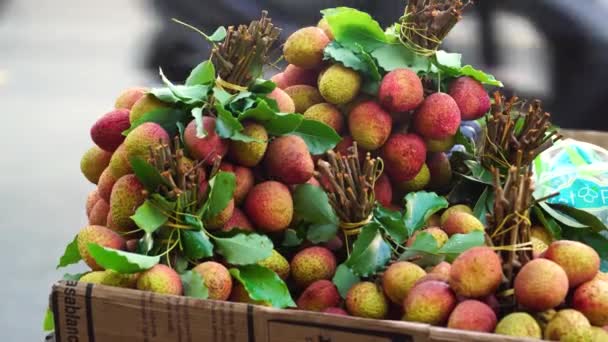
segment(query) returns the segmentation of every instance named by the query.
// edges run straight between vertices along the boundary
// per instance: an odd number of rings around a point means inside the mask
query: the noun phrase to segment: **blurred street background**
[[[86,222],[84,211],[85,195],[94,188],[80,175],[79,164],[81,156],[91,145],[89,129],[98,117],[111,109],[115,98],[124,88],[137,85],[154,85],[157,81],[157,66],[162,65],[171,79],[182,80],[190,68],[208,57],[205,42],[197,34],[169,21],[173,16],[210,32],[218,25],[245,23],[258,16],[262,9],[267,8],[277,24],[285,29],[283,39],[297,27],[316,24],[319,19],[318,10],[339,4],[357,7],[372,13],[386,25],[396,20],[402,11],[405,1],[270,1],[134,0],[79,1],[75,0],[0,0],[0,110],[2,121],[0,139],[2,149],[0,187],[1,268],[3,273],[0,289],[0,340],[5,341],[41,341],[43,336],[41,325],[51,284],[63,275],[64,270],[55,271],[55,265],[65,246]],[[523,1],[480,0],[482,6],[466,12],[464,21],[457,26],[445,44],[446,49],[463,53],[464,61],[495,74],[511,91],[523,97],[542,98],[560,126],[593,129],[608,129],[603,108],[607,101],[605,80],[608,72],[608,23],[604,19],[608,13],[608,0],[586,0],[584,6],[572,1],[548,0]],[[78,266],[65,270],[72,273],[80,271]]]

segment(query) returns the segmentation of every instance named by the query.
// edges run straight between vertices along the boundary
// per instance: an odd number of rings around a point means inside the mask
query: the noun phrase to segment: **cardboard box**
[[[51,305],[55,320],[55,341],[104,342],[198,342],[202,341],[235,342],[401,342],[478,341],[524,341],[520,339],[498,335],[439,328],[424,324],[396,321],[366,319],[294,310],[282,310],[247,304],[197,299],[186,297],[160,295],[148,292],[67,281],[62,281],[54,284],[51,296]]]

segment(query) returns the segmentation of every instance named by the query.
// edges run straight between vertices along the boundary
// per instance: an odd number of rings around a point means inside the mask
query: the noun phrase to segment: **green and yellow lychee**
[[[81,257],[90,268],[95,271],[104,270],[104,268],[98,264],[89,252],[89,244],[96,244],[102,247],[104,247],[121,250],[125,249],[125,240],[115,232],[103,226],[89,225],[80,230],[77,236],[77,244],[79,253]]]
[[[431,324],[432,325],[442,325],[447,321],[450,314],[456,305],[457,301],[454,293],[448,284],[438,281],[426,281],[415,286],[411,289],[403,304],[404,314],[402,320]]]
[[[230,296],[233,285],[233,280],[227,268],[221,264],[213,261],[208,261],[200,264],[193,268],[193,271],[198,273],[202,278],[208,290],[209,299],[220,300],[227,300]]]
[[[81,171],[87,180],[96,185],[102,173],[106,168],[109,164],[110,160],[113,154],[104,150],[97,146],[93,146],[84,154],[82,158],[80,163],[80,167]]]
[[[323,52],[326,46],[329,44],[330,40],[326,35],[323,30],[317,27],[306,27],[298,30],[288,37],[283,47],[283,54],[287,62],[289,63],[305,69],[315,69],[321,67],[323,60]]]
[[[346,67],[340,64],[334,64],[320,73],[318,81],[318,88],[321,95],[326,101],[332,104],[340,105],[348,103],[355,99],[359,92],[361,84],[361,76],[354,70]]]
[[[426,275],[426,272],[419,266],[413,263],[405,261],[399,261],[389,266],[382,276],[382,285],[385,293],[392,302],[398,305],[402,305],[410,290],[419,279]]]
[[[516,337],[542,339],[542,333],[541,328],[537,321],[529,314],[524,312],[517,312],[506,315],[499,321],[494,332],[498,334]]]
[[[600,258],[597,252],[592,248],[578,241],[560,240],[552,243],[544,253],[544,257],[555,262],[562,267],[568,276],[569,284],[572,288],[592,279],[597,275],[600,265]]]
[[[502,263],[500,258],[490,247],[474,247],[467,250],[458,256],[451,265],[449,283],[454,292],[460,296],[471,298],[482,298],[494,293],[498,288],[502,281]]]
[[[336,259],[334,255],[329,249],[322,247],[315,246],[306,248],[298,252],[292,259],[290,263],[291,275],[296,285],[300,288],[305,288],[317,280],[328,280],[332,278],[336,269]]]
[[[372,282],[365,281],[356,284],[351,287],[347,293],[345,303],[348,313],[353,316],[366,318],[381,319],[386,318],[388,312],[389,304],[381,288]]]
[[[248,122],[244,124],[244,128],[241,133],[258,141],[246,142],[233,140],[230,142],[229,153],[230,158],[235,162],[243,166],[252,167],[258,165],[265,155],[268,144],[268,135],[266,129],[262,125],[252,122]]]
[[[392,126],[392,119],[388,112],[381,108],[379,104],[374,101],[366,101],[358,104],[349,112],[348,121],[350,135],[357,143],[360,147],[366,150],[371,151],[378,149],[383,146],[391,134]]]
[[[179,275],[176,271],[164,264],[157,264],[140,275],[137,281],[137,289],[161,294],[174,295],[183,295],[183,287],[181,279]]]

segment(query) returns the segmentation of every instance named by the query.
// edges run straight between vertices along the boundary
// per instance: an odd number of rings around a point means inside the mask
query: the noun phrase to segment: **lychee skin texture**
[[[366,318],[381,319],[385,318],[388,313],[388,302],[381,288],[371,282],[361,282],[356,284],[347,292],[345,304],[348,312],[353,316]]]
[[[329,39],[321,29],[316,27],[306,27],[298,30],[288,37],[284,45],[283,54],[288,63],[292,64],[305,69],[315,69],[320,67],[323,62],[323,51],[330,41]]]
[[[515,312],[503,317],[498,323],[494,332],[497,334],[519,337],[535,338],[538,339],[542,338],[542,331],[537,321],[532,316],[527,313],[521,312]]]
[[[276,138],[270,142],[264,163],[266,169],[269,175],[286,184],[301,184],[306,182],[312,177],[314,170],[314,164],[306,143],[301,137],[293,135],[289,135]]]
[[[274,75],[270,78],[271,81],[275,83],[277,88],[283,89],[287,87],[284,75],[284,72],[281,72]]]
[[[292,277],[298,287],[305,288],[317,280],[328,280],[332,278],[336,269],[336,259],[332,252],[326,248],[317,246],[304,249],[297,253],[292,259],[290,265]]]
[[[608,282],[598,279],[594,279],[579,286],[575,291],[572,300],[572,308],[582,312],[593,325],[598,326],[608,325]]]
[[[455,234],[466,234],[470,233],[474,231],[484,231],[485,229],[483,223],[474,216],[465,212],[452,212],[449,216],[445,221],[442,226],[442,227],[447,234],[451,236]]]
[[[553,261],[562,267],[568,276],[569,283],[572,288],[592,279],[596,276],[599,270],[600,262],[600,258],[597,252],[592,248],[578,241],[560,240],[550,244],[544,255],[545,258]]]
[[[459,128],[461,122],[460,111],[455,101],[448,95],[444,93],[434,93],[426,98],[414,116],[413,124],[414,130],[425,138],[437,140],[445,139],[456,134]]]
[[[422,83],[419,77],[411,70],[403,68],[399,68],[387,73],[381,82],[378,94],[379,100],[383,107],[392,112],[406,112],[417,108],[424,101],[424,95]]]
[[[502,264],[500,258],[491,248],[485,247],[473,247],[460,255],[455,259],[451,266],[449,284],[456,294],[464,297],[473,298],[480,298],[485,297],[495,292],[498,288],[502,280]]]
[[[440,248],[446,243],[448,239],[448,235],[441,229],[437,227],[430,227],[423,230],[417,231],[407,240],[406,246],[410,247],[413,245],[417,237],[421,232],[425,232],[431,235],[436,241],[438,249]]]
[[[473,210],[468,206],[463,204],[458,204],[450,207],[445,210],[442,214],[440,218],[440,224],[443,225],[451,214],[455,212],[464,212],[472,215],[473,214]]]
[[[197,160],[205,160],[205,164],[212,165],[217,158],[225,156],[228,151],[229,145],[228,140],[222,139],[216,132],[216,119],[208,116],[203,116],[203,125],[206,135],[204,138],[199,138],[195,135],[197,130],[195,120],[191,121],[187,126],[184,132],[184,143],[192,155]]]
[[[136,102],[144,96],[149,89],[144,87],[133,87],[127,89],[120,94],[115,103],[115,109],[125,109],[130,110]]]
[[[103,150],[97,146],[94,146],[88,150],[83,156],[80,163],[80,167],[81,171],[87,180],[94,184],[98,183],[99,178],[108,165],[113,153]]]
[[[96,284],[125,288],[135,288],[140,274],[121,274],[111,270],[106,270],[104,271],[96,271],[90,272],[82,276],[79,280],[79,282],[91,283]]]
[[[419,284],[413,287],[408,295],[405,299],[403,304],[404,312],[403,320],[430,324],[433,325],[441,325],[445,323],[457,302],[456,297],[447,283],[436,281],[428,281]]]
[[[285,280],[289,277],[290,273],[290,265],[288,261],[277,251],[273,249],[272,254],[268,257],[262,261],[258,262],[258,265],[265,267],[271,270],[277,274],[281,279]]]
[[[549,340],[571,342],[591,342],[591,325],[585,316],[581,313],[572,309],[565,309],[557,312],[553,318],[549,322],[545,328],[544,333],[544,339]]]
[[[233,285],[232,277],[226,267],[219,263],[211,261],[207,261],[200,264],[193,268],[193,271],[197,272],[202,278],[208,290],[209,295],[209,299],[220,300],[227,300],[230,296]]]
[[[398,305],[401,305],[414,285],[419,279],[426,275],[426,272],[419,266],[410,262],[404,261],[400,261],[392,264],[384,273],[382,279],[382,283],[384,291],[388,298],[394,303]]]
[[[316,70],[310,70],[298,67],[290,63],[285,69],[283,73],[283,85],[282,89],[295,85],[307,85],[317,87],[318,71]]]
[[[110,162],[108,166],[112,176],[116,179],[133,172],[129,161],[125,144],[123,142],[112,155]]]
[[[551,309],[563,302],[566,297],[568,290],[568,279],[566,274],[560,266],[550,260],[542,259],[535,259],[525,264],[516,276],[514,283],[515,298],[520,305],[529,309],[537,311],[542,311]]]
[[[475,120],[481,118],[490,108],[491,104],[489,95],[480,82],[469,77],[460,77],[450,84],[449,94],[457,104],[460,110],[462,120]]]
[[[160,142],[168,144],[170,142],[170,138],[167,132],[158,124],[150,122],[146,122],[137,127],[127,135],[124,144],[128,158],[139,157],[145,160],[149,157],[151,147],[157,146]]]
[[[259,142],[255,141],[251,142],[231,141],[229,151],[230,156],[233,161],[243,166],[252,167],[258,165],[265,155],[268,144],[268,135],[266,130],[263,126],[253,122],[245,123],[242,133],[243,134],[255,139],[259,140]]]
[[[323,30],[326,35],[330,40],[334,40],[334,36],[330,26],[327,20],[328,19],[323,18],[318,22],[317,27],[318,27]]]
[[[335,307],[331,307],[322,311],[323,313],[336,315],[340,315],[347,316],[349,315],[348,312],[347,312],[341,308]]]
[[[428,152],[446,152],[450,150],[455,144],[456,140],[456,136],[450,136],[450,137],[443,139],[439,140],[427,139],[425,141],[427,148]]]
[[[338,108],[333,105],[329,103],[321,103],[312,106],[306,110],[303,115],[307,119],[315,120],[323,123],[332,128],[339,134],[341,133],[344,127],[344,119],[342,114]]]
[[[86,209],[86,213],[87,217],[89,216],[95,204],[100,200],[100,196],[98,190],[93,190],[88,194],[85,207]]]
[[[447,328],[475,331],[486,332],[490,333],[494,331],[497,323],[496,313],[485,303],[475,300],[465,300],[457,305],[452,312],[448,320]]]
[[[403,182],[413,179],[420,171],[425,163],[426,155],[426,148],[422,139],[418,136],[414,134],[406,134],[398,133],[392,135],[388,140],[382,149],[381,154],[384,161],[386,171],[394,182]]]
[[[98,185],[97,190],[100,198],[104,200],[109,203],[112,189],[114,185],[117,180],[113,175],[110,168],[108,166],[102,173],[98,181]]]
[[[125,249],[125,240],[118,234],[107,228],[102,226],[90,225],[82,229],[78,234],[77,239],[77,243],[80,256],[91,269],[95,271],[103,270],[103,267],[97,264],[90,254],[88,248],[88,244],[95,243],[103,247],[111,248],[121,250]]]
[[[295,107],[295,112],[302,114],[306,112],[309,108],[316,104],[325,102],[323,98],[319,92],[317,88],[309,85],[294,85],[288,87],[284,89],[287,94],[291,97],[294,103]]]
[[[235,228],[240,228],[238,229],[249,231],[253,231],[253,225],[246,216],[239,208],[235,207],[233,210],[232,216],[230,218],[224,225],[222,228],[222,231],[229,231]]]
[[[423,164],[419,172],[412,179],[405,181],[401,182],[397,185],[400,190],[405,193],[414,192],[422,190],[427,187],[430,180],[430,172],[428,166],[425,164]]]
[[[453,175],[449,159],[445,153],[439,152],[441,153],[432,153],[427,155],[426,164],[429,170],[430,176],[430,180],[428,184],[428,188],[433,189],[442,189],[446,187],[451,183]]]
[[[100,199],[93,207],[89,216],[88,215],[89,221],[89,225],[97,225],[104,226],[106,225],[107,217],[110,208],[108,203],[104,199]]]
[[[109,152],[114,152],[122,143],[125,139],[125,136],[121,133],[130,127],[129,114],[129,109],[116,109],[101,117],[91,128],[90,133],[93,142],[102,149]]]
[[[431,269],[430,273],[436,274],[440,274],[444,275],[449,276],[451,268],[451,264],[450,264],[447,262],[443,261],[435,266]]]
[[[235,166],[233,171],[235,175],[236,181],[236,186],[234,192],[234,199],[236,204],[241,204],[244,200],[251,189],[255,183],[255,178],[252,170],[246,167]]]
[[[293,200],[288,188],[284,184],[274,181],[268,181],[255,185],[249,193],[245,201],[244,208],[245,212],[249,218],[257,228],[265,232],[276,232],[285,230],[291,222],[293,215]]]
[[[271,99],[276,101],[279,111],[285,113],[295,113],[295,104],[291,98],[286,92],[279,88],[275,88],[272,92],[266,96]]]
[[[336,287],[330,280],[318,280],[307,287],[300,296],[297,301],[297,305],[299,309],[319,312],[338,305],[341,299]]]
[[[392,186],[388,177],[384,172],[375,182],[374,191],[376,201],[380,203],[384,207],[389,207],[391,204],[393,195]]]
[[[138,100],[134,103],[130,111],[130,122],[133,123],[137,121],[143,117],[146,113],[154,111],[159,109],[166,108],[170,108],[170,105],[161,101],[151,94],[148,94],[143,96]]]
[[[233,214],[235,208],[234,199],[231,199],[228,203],[224,209],[215,216],[207,219],[205,222],[206,227],[213,230],[223,228],[225,224],[229,221]]]
[[[359,92],[361,84],[361,76],[355,71],[340,64],[334,64],[319,74],[318,87],[320,93],[326,101],[332,104],[340,105],[348,103],[355,99]]]
[[[389,137],[392,129],[392,117],[374,101],[367,101],[359,104],[354,107],[349,114],[348,121],[350,134],[360,147],[368,151],[372,151],[382,147]]]
[[[158,264],[141,274],[137,282],[137,289],[161,294],[174,295],[182,295],[183,291],[183,286],[179,274],[171,268],[162,264]]]
[[[122,177],[114,184],[110,199],[110,215],[112,224],[110,228],[124,232],[132,230],[135,228],[135,224],[130,217],[134,214],[139,206],[145,201],[146,197],[144,193],[144,187],[139,181],[135,175],[130,174]]]
[[[603,341],[608,341],[608,331],[599,327],[592,326],[591,329],[591,341],[595,342],[598,341],[602,342]]]

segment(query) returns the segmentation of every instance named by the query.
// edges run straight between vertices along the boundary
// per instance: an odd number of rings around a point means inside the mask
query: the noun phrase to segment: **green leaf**
[[[489,185],[493,185],[493,177],[490,171],[483,167],[478,161],[474,160],[465,160],[464,163],[469,169],[472,175],[463,175],[465,178],[481,183]]]
[[[189,258],[193,260],[198,260],[204,258],[213,257],[213,245],[210,241],[206,234],[202,231],[197,231],[183,230],[181,233],[181,241],[183,245],[184,250],[184,254]]]
[[[458,129],[455,136],[455,144],[459,144],[464,146],[467,153],[472,154],[474,154],[476,149],[474,141],[463,134],[460,129]]]
[[[240,282],[248,293],[250,298],[254,300],[270,303],[273,307],[278,308],[295,307],[296,305],[291,296],[288,288],[281,278],[273,271],[265,267],[256,264],[252,264],[229,269],[230,273],[234,278]]]
[[[137,248],[135,252],[139,254],[147,255],[151,251],[154,246],[154,240],[151,233],[145,233],[144,236],[137,241]]]
[[[438,50],[435,55],[436,60],[438,64],[442,66],[451,68],[458,69],[462,67],[462,55],[459,53],[449,53],[442,50]]]
[[[339,292],[342,298],[346,298],[346,295],[352,286],[361,281],[361,278],[355,274],[349,267],[344,264],[340,264],[337,268],[334,276],[332,280]]]
[[[384,207],[377,202],[373,216],[375,221],[379,223],[384,231],[394,240],[399,243],[402,243],[406,241],[409,235],[404,220],[402,212],[392,210]]]
[[[171,136],[175,136],[177,133],[177,122],[187,122],[189,119],[189,113],[181,109],[169,108],[160,108],[146,113],[142,117],[131,123],[131,127],[127,130],[123,132],[125,136],[140,125],[147,122],[153,122],[159,124]]]
[[[422,231],[416,235],[414,242],[411,246],[406,248],[409,250],[428,253],[431,254],[438,254],[439,249],[437,243],[437,241],[434,236],[427,232]]]
[[[357,56],[353,50],[346,48],[342,46],[336,41],[332,41],[324,50],[324,60],[331,60],[343,64],[344,66],[363,73],[369,73],[368,65]]]
[[[206,137],[207,133],[205,130],[204,126],[203,115],[203,111],[204,107],[196,107],[191,110],[191,114],[195,121],[196,131],[196,137],[200,139],[202,139]]]
[[[576,220],[582,224],[590,228],[595,232],[608,231],[608,228],[604,224],[597,216],[590,213],[586,211],[572,207],[568,205],[562,204],[548,204],[553,208]]]
[[[190,270],[180,275],[183,286],[185,296],[190,297],[204,299],[208,299],[208,289],[204,282],[202,277],[199,273],[195,271]]]
[[[406,226],[408,230],[409,236],[410,236],[417,230],[423,227],[425,223],[430,217],[432,215],[442,209],[447,208],[449,203],[444,197],[440,196],[432,192],[420,191],[418,192],[410,193],[405,196],[406,205],[406,209],[404,217]]]
[[[555,209],[546,202],[542,202],[537,204],[551,217],[565,225],[570,227],[577,228],[588,228],[588,226],[571,217],[570,216]]]
[[[263,95],[268,94],[273,91],[276,87],[275,83],[269,80],[259,79],[254,80],[254,84],[250,86],[250,91],[257,94]]]
[[[166,223],[168,221],[168,217],[158,206],[154,205],[150,199],[147,199],[143,204],[138,207],[134,215],[130,217],[136,224],[139,228],[143,229],[146,233],[151,234]]]
[[[379,66],[387,72],[400,68],[407,68],[417,73],[421,73],[428,72],[430,68],[430,60],[426,57],[415,53],[401,44],[386,44],[371,52],[371,55],[376,59]]]
[[[131,274],[147,270],[156,265],[160,260],[160,256],[148,256],[127,252],[105,247],[99,245],[94,243],[89,243],[87,246],[90,254],[96,262],[98,264],[105,269],[109,269],[121,273]]]
[[[254,120],[262,124],[266,129],[270,135],[279,136],[287,134],[297,129],[303,121],[303,115],[297,114],[293,114],[277,113],[277,111],[273,110],[265,100],[259,98],[257,105],[241,114],[238,119],[241,122],[249,119]]]
[[[244,128],[242,124],[228,111],[219,104],[217,104],[216,108],[218,115],[216,123],[216,131],[220,137],[228,139],[246,142],[260,142],[260,140],[253,138],[242,133],[241,132]]]
[[[160,174],[158,170],[141,157],[137,156],[133,156],[129,158],[129,162],[137,178],[148,191],[152,192],[156,192],[159,186],[164,185],[170,185],[164,177]]]
[[[171,90],[167,87],[162,87],[164,88],[153,88],[148,92],[151,94],[162,102],[175,104],[181,102],[181,99],[175,96]]]
[[[318,224],[313,224],[309,226],[307,233],[307,240],[315,244],[326,242],[332,239],[336,236],[338,230],[338,226],[334,223],[316,223]]]
[[[480,231],[476,231],[466,234],[453,234],[450,238],[442,247],[438,252],[439,254],[443,254],[449,262],[453,261],[457,256],[469,249],[478,246],[483,246],[485,242],[484,232]],[[417,236],[416,242],[418,238]]]
[[[52,311],[48,308],[47,307],[45,314],[43,322],[43,331],[46,332],[50,332],[55,330],[54,320],[54,316]]]
[[[223,237],[213,236],[212,238],[218,253],[224,256],[224,257],[228,263],[236,265],[245,265],[254,264],[270,256],[272,252],[273,246],[272,242],[267,236],[254,233],[244,234],[243,232],[230,237]]]
[[[214,33],[207,37],[207,39],[213,42],[220,42],[224,40],[226,36],[227,32],[226,28],[223,26],[219,26],[214,32]]]
[[[205,206],[205,217],[210,218],[214,217],[224,210],[233,197],[234,190],[236,186],[236,181],[235,174],[231,172],[227,172],[219,171],[209,182],[209,196]]]
[[[172,83],[164,74],[161,68],[159,68],[159,73],[163,82],[172,93],[176,97],[182,102],[186,104],[196,104],[204,102],[205,99],[207,99],[210,88],[208,85],[204,85],[200,84],[183,86],[179,85],[177,86]]]
[[[282,244],[281,245],[285,247],[295,247],[301,245],[304,239],[300,237],[297,231],[293,229],[287,229],[285,232]]]
[[[381,233],[379,223],[372,222],[363,227],[360,234],[355,242],[350,256],[344,264],[351,268],[355,274],[364,277],[374,274],[380,269],[385,266],[390,259],[391,255],[391,251],[390,247],[384,240]]]
[[[186,86],[199,85],[208,85],[214,82],[216,76],[215,73],[215,68],[212,62],[208,60],[206,60],[195,67],[191,72],[186,81]]]
[[[458,54],[451,54],[444,51],[437,51],[437,52],[433,59],[434,66],[439,69],[442,73],[455,78],[463,76],[467,76],[475,79],[483,84],[494,86],[503,87],[503,84],[492,75],[476,69],[470,65],[461,66]]]
[[[66,246],[64,253],[61,257],[56,268],[57,269],[73,264],[78,263],[81,259],[81,257],[78,248],[77,236],[75,236],[73,240]]]
[[[379,23],[372,18],[369,14],[352,8],[344,7],[329,9],[321,11],[328,22],[336,41],[348,48],[356,48],[356,44],[361,44],[371,51],[387,43],[387,39]]]
[[[487,219],[486,214],[491,213],[493,210],[494,199],[495,195],[492,187],[486,187],[476,203],[473,212],[474,216],[478,218],[484,225],[487,225]]]
[[[322,188],[308,184],[302,184],[297,186],[293,194],[294,210],[295,216],[308,222],[315,223],[331,223],[336,224],[338,223],[338,219],[333,209],[329,203],[329,200],[326,192]]]
[[[341,137],[336,133],[334,129],[319,121],[308,119],[304,119],[296,130],[291,133],[291,134],[299,136],[304,140],[309,150],[312,155],[320,155],[332,149],[341,141]]]
[[[554,239],[559,240],[562,238],[562,229],[560,225],[550,216],[545,214],[541,207],[537,204],[532,207],[532,211],[534,215],[538,222],[550,232]]]

